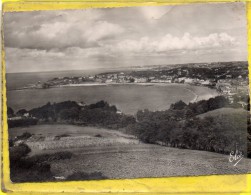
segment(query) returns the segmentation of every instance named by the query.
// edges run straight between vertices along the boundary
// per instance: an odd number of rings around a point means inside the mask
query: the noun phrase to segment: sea
[[[110,104],[115,106],[124,113],[133,115],[137,113],[137,111],[147,109],[153,111],[165,110],[169,108],[171,104],[181,100],[187,103],[201,100],[216,96],[218,94],[215,90],[200,86],[193,86],[185,84],[165,84],[160,85],[156,84],[148,85],[126,84],[113,85],[79,86],[64,87],[44,89],[27,89],[17,90],[17,89],[33,83],[42,82],[58,77],[84,76],[97,74],[103,72],[109,72],[114,70],[98,70],[84,71],[75,70],[71,71],[38,72],[34,73],[6,73],[7,93],[7,105],[16,111],[23,109],[30,110],[30,109],[44,105],[49,102],[51,103],[71,100],[72,101],[83,102],[87,104],[95,103],[102,100],[106,101]]]

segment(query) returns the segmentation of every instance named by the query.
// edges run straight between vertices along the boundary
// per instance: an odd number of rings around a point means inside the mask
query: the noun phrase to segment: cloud
[[[24,59],[25,58],[54,58],[63,57],[65,56],[64,52],[55,51],[51,50],[50,51],[44,50],[33,49],[29,49],[11,48],[6,48],[6,53],[9,57],[16,58]],[[11,56],[8,55],[11,54]]]
[[[14,58],[16,61],[23,60],[35,60],[39,62],[44,61],[49,61],[53,60],[54,62],[65,61],[69,62],[80,61],[90,61],[94,60],[99,61],[99,59],[106,60],[117,60],[128,57],[129,58],[140,56],[147,58],[151,56],[180,56],[184,56],[190,53],[197,55],[226,52],[231,50],[228,48],[234,49],[238,48],[238,42],[232,37],[226,33],[214,34],[209,34],[208,36],[202,37],[193,36],[186,32],[181,38],[168,34],[157,39],[151,38],[145,36],[138,40],[124,40],[116,42],[103,42],[99,45],[95,47],[91,47],[83,48],[79,47],[55,48],[49,50],[43,49],[38,49],[6,48],[7,60],[12,61]],[[94,41],[104,37],[103,31],[100,31],[97,36],[92,37]],[[106,23],[102,23],[102,25],[107,25]]]
[[[138,64],[158,64],[179,63],[222,60],[229,61],[233,59],[245,60],[247,55],[245,6],[241,3],[225,3],[219,4],[205,4],[170,6],[156,6],[134,7],[75,10],[19,12],[4,13],[3,19],[4,29],[4,44],[6,52],[6,58],[7,70],[13,72],[18,71],[37,70],[58,70],[58,67],[66,69],[80,69],[84,67],[99,67],[123,65],[127,66]]]
[[[90,42],[98,41],[105,38],[109,37],[112,38],[112,37],[122,33],[124,32],[124,29],[118,25],[110,23],[106,21],[100,21],[98,22],[90,28],[85,30],[84,34],[84,38],[85,38]]]
[[[128,39],[120,42],[115,45],[104,45],[104,47],[108,47],[112,52],[117,53],[125,53],[125,54],[129,53],[133,54],[133,53],[137,54],[141,53],[145,55],[147,54],[168,52],[174,50],[197,50],[206,49],[223,48],[229,46],[237,46],[238,44],[234,37],[231,36],[226,33],[216,33],[201,37],[195,36],[190,35],[189,33],[185,33],[182,37],[177,37],[170,34],[166,34],[166,35],[157,39],[148,37],[147,36],[143,37],[138,40],[130,40]]]
[[[40,12],[32,15],[35,17],[31,18],[27,17],[28,22],[25,21],[24,17],[20,17],[22,18],[21,22],[16,16],[15,18],[15,13],[10,13],[14,15],[11,21],[9,14],[5,17],[5,25],[4,29],[5,41],[5,46],[8,47],[24,48],[48,50],[55,48],[80,47],[83,48],[96,46],[99,43],[97,42],[110,37],[116,37],[124,32],[124,28],[117,24],[103,20],[102,21],[101,14],[96,9],[93,12],[85,10],[87,11],[75,11],[72,16],[70,12],[55,12],[54,15],[50,12],[48,15],[44,12]],[[54,20],[50,20],[51,17]]]

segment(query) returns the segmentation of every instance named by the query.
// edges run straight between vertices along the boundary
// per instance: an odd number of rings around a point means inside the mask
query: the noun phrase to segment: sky
[[[204,4],[181,5],[175,6],[157,6],[95,9],[19,12],[5,13],[3,18],[4,30],[4,44],[6,55],[6,68],[7,72],[33,72],[63,70],[71,70],[139,66],[192,63],[203,62],[232,61],[246,61],[247,57],[246,12],[244,3],[217,3],[209,4]]]

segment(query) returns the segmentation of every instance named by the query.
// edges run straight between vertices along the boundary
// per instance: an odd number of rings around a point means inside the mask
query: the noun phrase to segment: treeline
[[[242,151],[246,151],[247,139],[247,135],[246,116],[236,114],[230,115],[227,114],[218,116],[201,118],[197,117],[179,121],[171,119],[165,119],[156,117],[152,118],[145,118],[136,124],[131,126],[128,132],[133,134],[137,136],[142,142],[149,143],[157,143],[168,146],[180,148],[202,150],[229,154],[230,151],[235,150],[235,144],[238,144],[238,149]]]
[[[149,120],[153,119],[167,120],[171,120],[176,121],[185,120],[210,111],[221,108],[226,107],[230,107],[230,105],[227,99],[223,96],[216,96],[218,97],[211,98],[207,100],[203,100],[193,103],[189,103],[188,105],[182,101],[179,101],[174,104],[172,104],[168,110],[152,112],[147,110],[139,110],[136,115],[137,121]]]
[[[24,126],[36,125],[38,123],[38,119],[34,118],[21,118],[13,120],[8,120],[8,127],[10,128]]]
[[[31,115],[36,118],[41,122],[49,123],[47,122],[63,123],[90,126],[96,126],[113,129],[125,128],[127,132],[136,136],[143,142],[148,143],[156,143],[168,146],[182,148],[204,150],[222,153],[228,153],[235,148],[235,144],[238,144],[239,149],[243,149],[243,151],[247,151],[247,141],[250,146],[250,133],[251,126],[249,121],[250,115],[245,111],[238,113],[229,113],[223,112],[215,115],[201,116],[202,114],[222,108],[231,107],[227,99],[221,95],[207,100],[203,100],[193,103],[186,104],[181,101],[172,104],[168,110],[154,112],[147,110],[139,110],[135,116],[126,115],[118,111],[116,107],[103,101],[88,105],[80,105],[73,101],[69,101],[58,103],[48,103],[44,106],[27,111]]]
[[[202,150],[228,154],[238,145],[238,150],[245,151],[245,155],[250,157],[251,151],[248,149],[248,154],[246,153],[247,149],[247,145],[251,143],[249,139],[250,135],[248,132],[248,127],[247,122],[250,117],[249,113],[244,111],[239,113],[220,113],[215,115],[202,117],[201,114],[221,108],[224,108],[229,106],[228,102],[223,96],[208,99],[186,105],[184,102],[180,101],[172,105],[169,110],[163,111],[152,112],[148,110],[138,111],[136,115],[137,123],[127,128],[127,132],[136,136],[143,142],[148,143],[157,143],[163,145],[180,148]]]
[[[79,125],[94,126],[106,127],[107,128],[116,129],[125,127],[136,122],[135,118],[132,116],[126,115],[122,113],[117,110],[116,106],[110,105],[104,101],[100,101],[94,104],[87,105],[83,105],[79,104],[74,101],[67,101],[63,102],[57,103],[50,104],[52,103],[47,103],[46,105],[23,112],[21,113],[27,113],[31,116],[36,118],[41,123],[66,123]],[[16,112],[20,114],[20,111]]]
[[[34,117],[30,117],[29,115],[24,115],[28,112],[26,110],[22,109],[20,110],[16,113],[14,113],[14,110],[12,108],[8,107],[7,109],[8,123],[8,127],[10,128],[24,126],[36,125],[38,123],[38,119]]]

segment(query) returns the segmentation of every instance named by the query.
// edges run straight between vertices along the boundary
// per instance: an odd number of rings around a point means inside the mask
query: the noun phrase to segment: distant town
[[[33,88],[38,89],[44,89],[56,87],[95,85],[124,84],[150,84],[163,83],[161,84],[176,83],[203,86],[216,89],[220,94],[225,96],[232,103],[238,103],[245,107],[247,106],[247,98],[249,94],[248,81],[248,63],[245,61],[240,61],[236,62],[224,62],[210,63],[188,64],[154,66],[143,69],[139,69],[124,71],[107,72],[99,74],[93,75],[74,77],[60,77],[54,78],[45,82],[38,82],[24,87],[21,89],[29,89]]]

